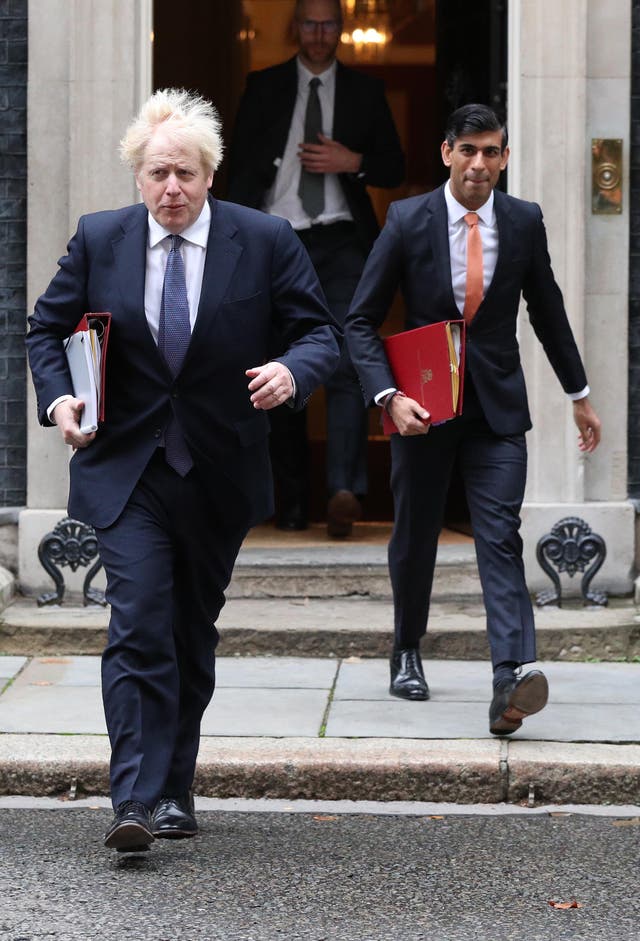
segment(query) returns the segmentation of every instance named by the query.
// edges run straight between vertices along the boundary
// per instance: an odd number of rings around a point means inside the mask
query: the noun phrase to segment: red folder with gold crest
[[[465,344],[465,324],[463,320],[437,322],[393,335],[383,340],[385,350],[397,388],[419,403],[430,413],[432,424],[439,424],[460,415],[462,410]],[[384,410],[383,415],[383,429],[386,434],[398,432],[391,418]]]

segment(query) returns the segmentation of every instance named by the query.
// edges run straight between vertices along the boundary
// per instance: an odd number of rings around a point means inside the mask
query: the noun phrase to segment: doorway
[[[472,100],[485,102],[504,114],[506,109],[507,41],[507,0],[477,0],[472,6],[465,0],[386,0],[378,6],[386,9],[392,40],[374,53],[343,44],[338,52],[341,61],[382,79],[407,159],[407,177],[402,186],[392,190],[370,190],[379,223],[383,224],[389,202],[434,189],[447,177],[438,153],[446,116],[453,109]],[[288,31],[294,0],[189,0],[189,16],[175,17],[175,5],[166,0],[154,0],[153,89],[172,86],[187,87],[214,101],[222,117],[225,139],[229,141],[238,104],[248,71],[264,68],[291,57],[296,52]],[[379,409],[371,409],[369,429],[369,491],[365,508],[366,521],[390,521],[394,515],[389,485],[390,465],[388,439],[381,434]],[[318,389],[307,408],[312,470],[310,519],[322,521],[326,510],[324,459],[326,447],[323,391]],[[451,527],[468,528],[468,512],[459,476],[454,475],[446,509],[446,522]],[[387,334],[403,329],[402,299],[396,298],[384,328]],[[214,180],[213,194],[224,199],[226,191],[226,171],[224,161]]]

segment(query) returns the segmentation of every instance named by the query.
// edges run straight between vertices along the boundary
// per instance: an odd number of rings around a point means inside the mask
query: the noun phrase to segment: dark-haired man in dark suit
[[[453,461],[459,462],[468,501],[483,592],[494,675],[494,694],[490,709],[490,732],[503,736],[519,728],[523,718],[544,708],[548,693],[547,680],[538,669],[518,678],[519,667],[536,659],[533,611],[525,581],[519,525],[526,475],[525,433],[531,425],[516,333],[516,323],[521,294],[527,302],[531,323],[566,394],[572,399],[580,449],[591,453],[600,441],[600,422],[589,402],[586,376],[551,267],[540,206],[511,197],[494,189],[509,157],[506,129],[489,107],[468,104],[451,115],[441,155],[451,174],[447,183],[432,193],[394,203],[388,212],[387,222],[370,255],[344,327],[351,355],[367,398],[387,409],[400,433],[391,436],[395,524],[388,552],[395,611],[395,641],[391,661],[391,694],[415,701],[430,698],[418,648],[426,629],[438,538]],[[464,317],[468,327],[462,416],[432,428],[429,414],[421,405],[397,389],[378,332],[397,288],[402,287],[406,304],[406,328]]]
[[[342,12],[338,0],[296,0],[293,26],[299,49],[297,56],[283,63],[249,75],[237,117],[231,146],[228,196],[232,200],[288,219],[308,251],[335,319],[343,323],[367,254],[379,230],[366,186],[393,187],[403,182],[404,158],[381,82],[339,63],[335,57],[342,29]],[[345,347],[338,370],[325,386],[327,413],[327,449],[328,535],[344,539],[361,513],[361,500],[367,489],[367,415],[356,376]],[[280,499],[276,524],[282,529],[301,529],[307,526],[308,467],[305,413],[295,414],[285,408],[272,413],[272,456]]]

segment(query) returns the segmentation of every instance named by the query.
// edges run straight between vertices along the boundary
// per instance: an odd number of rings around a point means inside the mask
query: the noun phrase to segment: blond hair
[[[122,160],[137,172],[143,161],[146,148],[154,132],[159,125],[165,123],[180,143],[198,149],[204,166],[212,174],[218,167],[222,159],[223,147],[220,116],[211,102],[184,89],[167,88],[156,91],[143,105],[138,114],[128,127],[120,143],[119,151]]]

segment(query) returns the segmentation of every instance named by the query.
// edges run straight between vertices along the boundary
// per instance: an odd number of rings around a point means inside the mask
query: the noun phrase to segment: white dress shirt
[[[467,253],[467,237],[468,227],[463,217],[470,211],[460,204],[451,193],[450,182],[446,182],[444,192],[447,208],[452,287],[456,305],[462,315],[464,306],[466,287]],[[494,195],[492,191],[487,202],[475,212],[479,218],[478,229],[482,239],[483,261],[483,297],[485,296],[494,274],[498,255],[498,232],[494,206]]]
[[[319,77],[321,84],[317,87],[322,113],[323,134],[331,138],[333,133],[336,61],[323,73],[314,76],[297,58],[298,80],[297,95],[283,158],[277,158],[278,168],[273,186],[265,195],[263,208],[266,212],[287,219],[295,230],[307,229],[313,224],[327,224],[352,219],[343,191],[336,174],[325,174],[325,206],[321,215],[312,220],[304,210],[298,192],[301,164],[298,154],[300,144],[304,141],[304,123],[311,79]]]
[[[448,229],[452,286],[456,305],[462,315],[466,291],[467,232],[468,227],[463,217],[470,211],[456,200],[451,191],[450,181],[447,181],[444,191],[448,217]],[[478,229],[482,239],[483,259],[483,297],[485,296],[494,275],[498,256],[499,239],[494,204],[494,195],[493,190],[487,201],[475,211],[479,218]],[[396,389],[391,388],[380,391],[375,397],[376,404],[383,405],[387,395]],[[579,392],[567,394],[573,401],[586,397],[589,393],[589,385]]]
[[[158,339],[159,320],[166,263],[171,246],[170,232],[159,224],[149,212],[148,219],[148,238],[146,256],[145,291],[144,295],[145,315],[151,332],[156,343]],[[180,233],[182,240],[180,250],[184,264],[191,331],[196,319],[200,297],[211,217],[211,209],[206,199],[201,213],[193,224]]]

